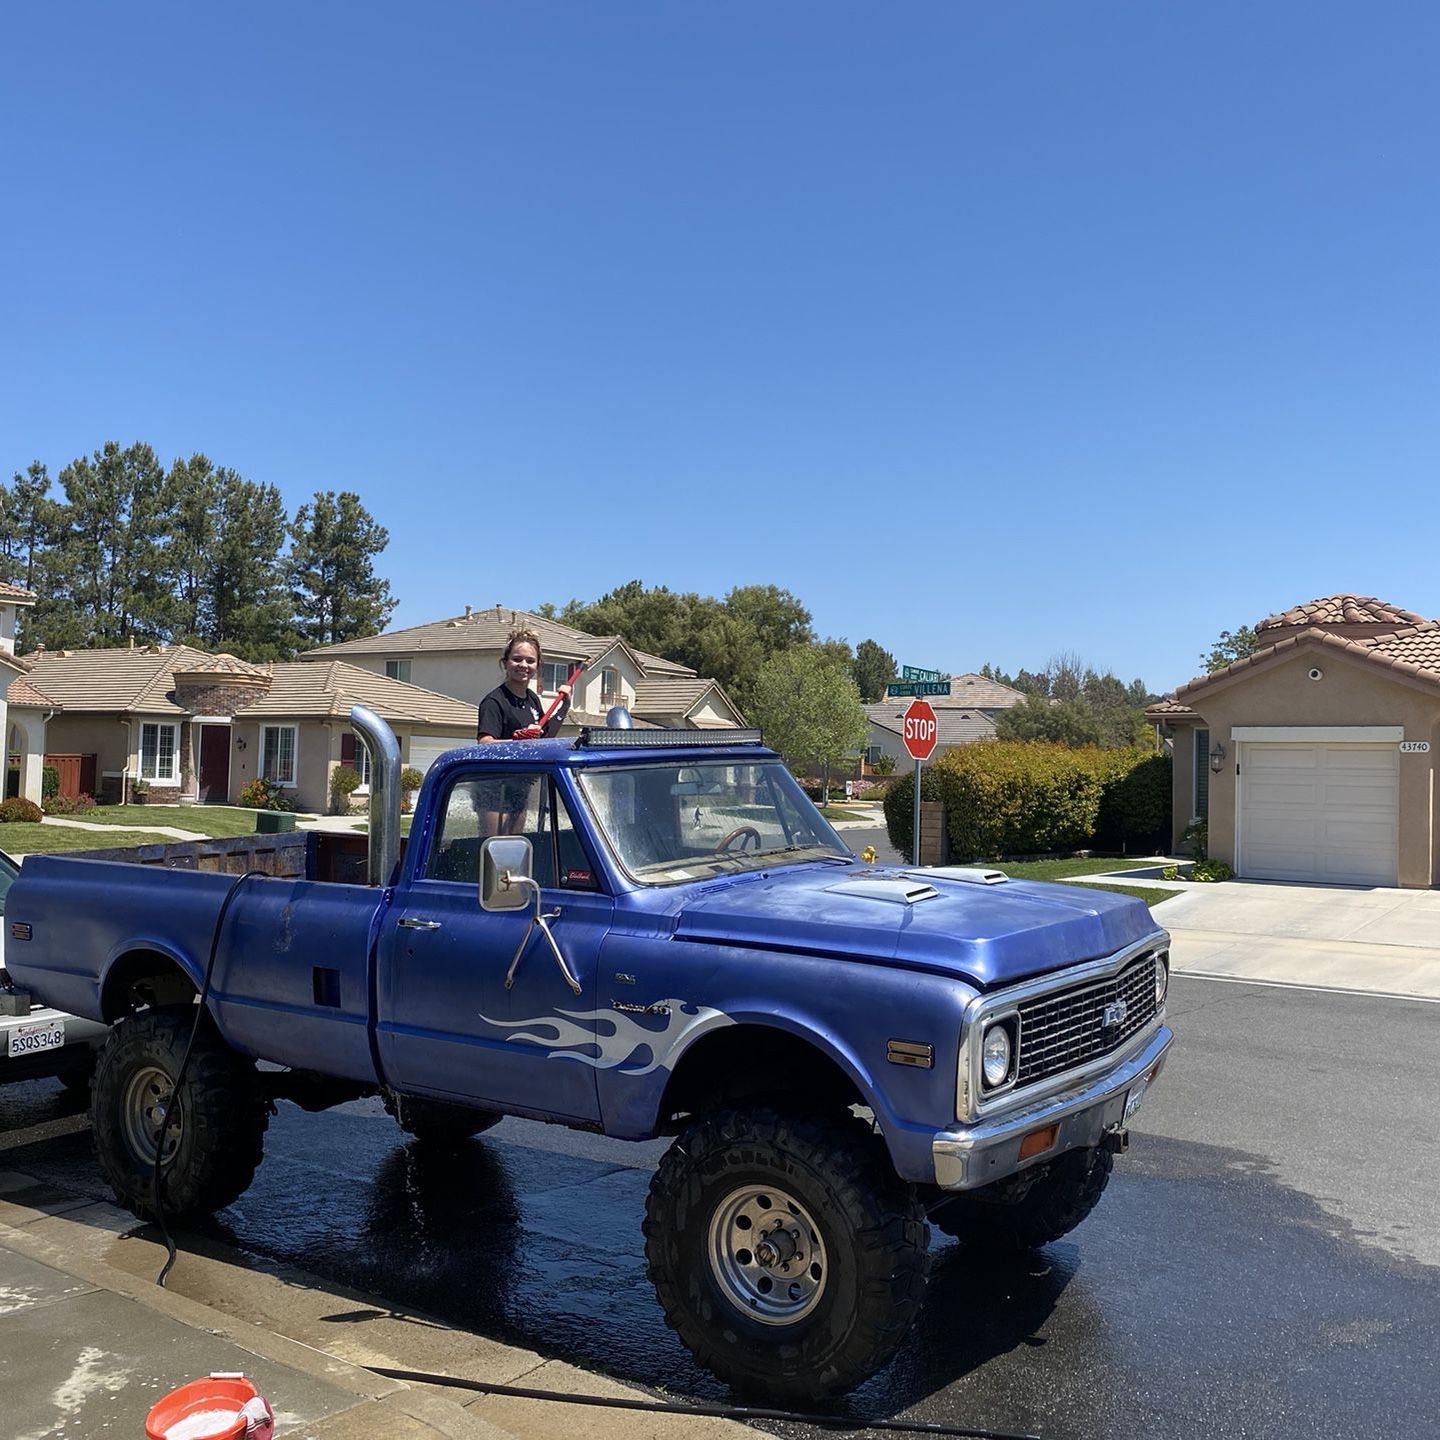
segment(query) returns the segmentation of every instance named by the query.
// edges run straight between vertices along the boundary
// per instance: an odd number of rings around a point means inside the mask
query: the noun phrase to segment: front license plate
[[[1140,1107],[1149,1083],[1149,1076],[1146,1076],[1136,1083],[1128,1093],[1125,1103],[1122,1123],[1129,1120],[1136,1113]]]
[[[58,1019],[17,1026],[8,1033],[8,1056],[14,1058],[63,1048],[65,1041],[63,1020]]]

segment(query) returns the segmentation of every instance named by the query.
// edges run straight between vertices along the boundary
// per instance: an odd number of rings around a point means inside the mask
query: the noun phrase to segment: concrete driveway
[[[1308,886],[1232,880],[1215,886],[1194,885],[1156,910],[1158,920],[1172,933],[1172,966],[1180,973],[1440,1000],[1440,891]]]

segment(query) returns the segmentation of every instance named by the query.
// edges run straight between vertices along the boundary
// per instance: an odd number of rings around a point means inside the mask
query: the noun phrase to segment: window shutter
[[[357,736],[351,731],[342,736],[341,747],[341,763],[352,768],[356,766],[357,752]]]
[[[1194,734],[1194,813],[1198,818],[1208,821],[1209,752],[1210,738],[1208,729],[1197,728]]]

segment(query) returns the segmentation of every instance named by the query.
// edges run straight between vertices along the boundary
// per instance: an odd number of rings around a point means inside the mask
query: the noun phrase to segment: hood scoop
[[[1001,871],[976,867],[946,866],[932,868],[927,873],[962,882],[988,886],[1008,883],[1009,877]]]
[[[825,887],[829,893],[906,905],[912,905],[924,900],[938,898],[939,892],[931,885],[912,878],[854,878]]]

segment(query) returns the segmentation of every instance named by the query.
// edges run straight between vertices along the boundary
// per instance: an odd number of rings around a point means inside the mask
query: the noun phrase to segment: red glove
[[[537,724],[532,724],[515,731],[511,738],[524,740],[542,738],[544,733],[543,728]]]

